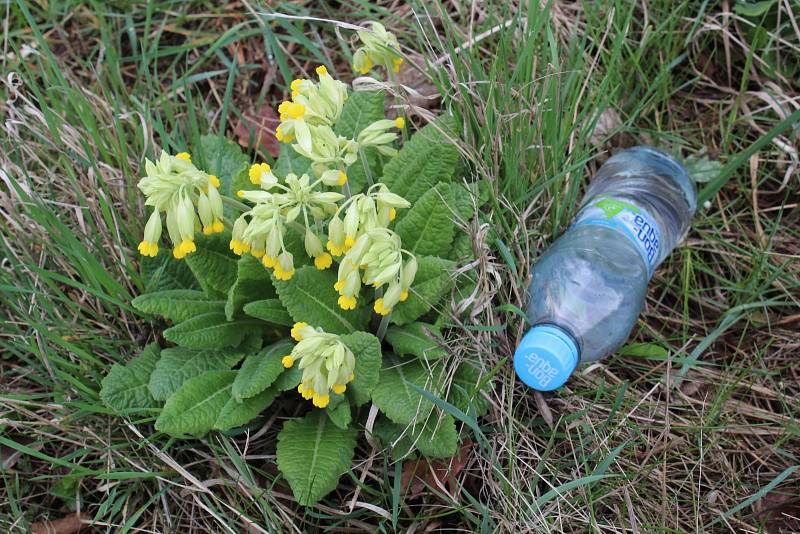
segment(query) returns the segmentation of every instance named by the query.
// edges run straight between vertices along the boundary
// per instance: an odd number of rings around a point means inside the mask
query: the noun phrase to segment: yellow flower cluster
[[[366,74],[376,65],[396,73],[404,61],[400,55],[399,44],[393,33],[387,31],[383,25],[377,22],[371,22],[371,30],[362,30],[357,33],[363,45],[354,52],[353,63],[353,69],[362,74]]]
[[[261,185],[261,190],[239,191],[240,198],[253,202],[255,206],[243,214],[234,222],[230,248],[237,256],[248,252],[260,259],[265,267],[273,269],[275,277],[280,280],[289,280],[295,274],[294,258],[291,252],[287,251],[284,242],[285,233],[290,226],[303,231],[305,251],[318,269],[325,269],[331,266],[332,258],[324,249],[316,230],[317,222],[336,212],[337,202],[345,197],[339,193],[319,191],[317,187],[327,179],[321,178],[312,183],[307,173],[299,177],[293,174],[288,174],[283,184],[278,181],[267,164],[259,163],[250,168],[249,175],[251,183]]]
[[[184,152],[171,156],[163,151],[156,163],[146,159],[145,166],[146,175],[139,181],[138,186],[146,198],[145,204],[155,207],[145,226],[144,237],[138,246],[139,252],[145,256],[156,256],[158,252],[158,244],[162,231],[161,213],[165,212],[168,235],[173,245],[173,256],[180,260],[197,249],[194,240],[194,233],[200,231],[207,235],[224,231],[222,199],[218,190],[220,183],[217,177],[198,170],[191,161],[190,155]]]
[[[298,390],[304,399],[311,400],[315,407],[324,408],[330,403],[330,393],[342,395],[346,390],[346,385],[354,379],[355,358],[353,354],[337,335],[324,332],[321,328],[315,328],[303,322],[297,322],[291,330],[291,336],[297,343],[289,355],[282,357],[283,367],[290,368],[297,362],[303,374]]]

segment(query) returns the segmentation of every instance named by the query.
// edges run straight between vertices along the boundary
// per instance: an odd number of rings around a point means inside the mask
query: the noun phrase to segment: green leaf
[[[166,339],[184,347],[198,349],[219,349],[238,345],[243,339],[245,335],[257,330],[261,326],[256,319],[246,319],[228,322],[223,312],[211,312],[194,317],[165,330],[163,334]]]
[[[332,407],[329,406],[326,411],[331,421],[338,427],[342,429],[347,429],[351,421],[351,411],[349,403],[343,401]]]
[[[271,386],[276,379],[285,369],[281,362],[282,357],[290,353],[294,344],[288,340],[282,340],[264,348],[259,353],[249,355],[238,372],[232,390],[233,397],[240,402],[245,399],[255,396]]]
[[[267,299],[251,302],[245,305],[243,309],[245,314],[272,324],[283,326],[292,326],[294,322],[289,314],[278,299]]]
[[[747,17],[760,17],[769,11],[777,2],[777,0],[764,0],[751,3],[749,2],[746,3],[741,1],[737,2],[734,9],[737,14]]]
[[[444,357],[447,353],[441,346],[441,332],[439,328],[431,324],[416,322],[401,327],[393,326],[389,328],[386,334],[386,339],[392,346],[395,353],[402,355],[412,355],[425,360],[432,360]]]
[[[455,233],[455,226],[449,206],[452,202],[452,192],[448,184],[440,184],[426,192],[422,196],[396,225],[396,232],[401,237],[404,248],[417,255],[434,255],[443,256],[447,254],[450,249]]]
[[[258,259],[249,254],[243,254],[237,262],[237,274],[235,282],[229,289],[225,306],[225,312],[228,320],[232,320],[235,314],[239,313],[245,304],[263,299],[269,299],[277,296],[270,281],[270,273],[261,263]]]
[[[350,94],[343,107],[341,115],[334,128],[335,133],[350,139],[355,139],[362,130],[372,123],[378,120],[384,119],[385,93],[382,91],[364,91],[362,92],[354,92]]]
[[[162,350],[160,358],[149,378],[149,390],[154,398],[162,401],[166,400],[188,380],[205,372],[215,370],[229,370],[241,360],[245,353],[240,349],[217,350],[197,350],[180,347],[175,347]]]
[[[458,447],[458,435],[454,418],[448,414],[444,414],[439,418],[431,417],[422,424],[411,426],[398,425],[383,417],[377,419],[373,428],[373,435],[378,438],[383,445],[391,448],[392,457],[396,459],[403,458],[416,451],[430,458],[446,458],[454,456]]]
[[[280,149],[279,156],[275,164],[272,168],[273,173],[279,178],[284,179],[288,174],[293,173],[299,176],[308,172],[311,164],[310,160],[296,152],[289,143],[280,143]]]
[[[363,304],[354,310],[344,311],[337,305],[338,295],[333,287],[336,282],[336,275],[331,269],[322,271],[310,266],[304,266],[297,271],[290,281],[273,280],[281,302],[295,322],[305,322],[316,327],[321,327],[328,333],[343,334],[365,329],[369,321],[370,311]]]
[[[147,386],[151,374],[155,367],[160,355],[160,349],[157,343],[151,343],[144,348],[139,355],[126,364],[114,364],[107,375],[102,381],[100,397],[106,406],[118,412],[156,407],[158,404],[149,391]]]
[[[366,332],[356,332],[352,334],[341,336],[341,340],[352,352],[355,360],[354,379],[348,386],[346,394],[351,398],[356,406],[362,405],[370,400],[373,390],[378,382],[382,359],[380,341],[373,335]]]
[[[222,410],[231,399],[230,391],[236,375],[236,371],[208,371],[186,381],[167,401],[155,424],[156,429],[173,436],[186,435],[199,435],[207,432],[214,428],[215,423]]]
[[[470,188],[461,183],[450,184],[452,202],[450,205],[452,212],[451,216],[460,222],[467,222],[473,217],[475,209],[476,194],[473,190],[477,190],[477,184],[471,184]]]
[[[227,196],[231,196],[240,189],[253,187],[248,178],[249,159],[242,151],[238,144],[223,137],[211,134],[200,137],[199,151],[193,157],[198,167],[206,172],[217,176],[220,181],[220,194]]]
[[[412,383],[428,391],[432,390],[430,372],[417,360],[411,360],[407,362],[400,362],[394,359],[387,358],[380,372],[380,379],[378,384],[372,392],[372,399],[375,405],[388,417],[395,423],[406,425],[418,420],[424,420],[431,412],[433,408],[433,403],[408,384]]]
[[[474,415],[475,418],[483,416],[488,412],[490,405],[489,401],[482,395],[480,390],[477,390],[477,386],[481,383],[483,377],[481,371],[468,362],[463,362],[458,368],[453,378],[447,401],[466,414]],[[474,411],[470,412],[470,404]],[[488,387],[485,384],[483,388]]]
[[[474,260],[475,254],[473,249],[472,236],[467,232],[458,232],[452,246],[447,258],[460,263],[466,263]]]
[[[206,236],[199,233],[196,237],[196,252],[189,254],[185,260],[205,291],[212,295],[221,295],[223,299],[236,280],[237,272],[237,257],[229,250],[230,232],[223,232]]]
[[[285,371],[278,376],[271,387],[275,388],[282,392],[294,389],[300,384],[302,378],[303,370],[299,368],[299,364],[294,366]]]
[[[410,295],[406,302],[398,303],[395,307],[391,316],[392,322],[398,325],[403,325],[414,321],[426,313],[434,306],[448,293],[455,283],[450,272],[455,266],[454,262],[433,256],[418,257],[419,268],[414,281],[410,289]]]
[[[224,301],[210,300],[204,292],[195,290],[175,289],[143,294],[131,301],[134,307],[141,312],[160,315],[175,322],[179,322],[204,313],[222,311],[224,307]]]
[[[142,277],[145,281],[145,293],[173,289],[195,289],[200,287],[195,277],[185,261],[172,258],[172,252],[168,249],[158,254],[155,258],[151,257],[141,257],[141,271]]]
[[[322,410],[315,409],[303,418],[287,421],[278,436],[277,455],[277,465],[288,482],[298,503],[307,506],[316,502],[335,488],[340,477],[350,469],[356,442],[356,429],[340,429],[333,424]]]
[[[435,458],[448,458],[454,456],[458,447],[458,434],[453,416],[447,414],[443,414],[440,419],[432,416],[426,421],[424,425],[419,425],[414,428],[410,439],[416,446],[420,453],[428,457]]]
[[[270,406],[280,392],[274,388],[269,388],[252,397],[248,398],[243,401],[238,401],[231,396],[220,411],[213,426],[213,429],[222,431],[241,426],[246,424],[256,417],[265,409]]]
[[[446,183],[450,182],[455,171],[459,156],[458,148],[442,132],[448,133],[451,139],[455,138],[455,122],[452,117],[444,116],[416,132],[400,151],[398,155],[390,160],[385,166],[382,181],[395,193],[403,197],[413,204],[426,192],[442,182]]]

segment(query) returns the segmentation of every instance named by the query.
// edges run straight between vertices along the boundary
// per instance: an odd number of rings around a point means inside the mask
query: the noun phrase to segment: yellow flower
[[[329,268],[332,264],[332,258],[330,254],[326,253],[322,253],[321,255],[315,257],[314,260],[315,267],[319,270],[323,270]]]
[[[156,257],[158,251],[158,247],[157,243],[147,241],[143,240],[138,247],[139,252],[144,256]]]
[[[408,298],[409,294],[408,291],[402,291],[399,298],[400,302],[405,302]]]
[[[292,328],[290,334],[292,338],[296,341],[300,341],[303,339],[302,332],[305,329],[309,326],[306,322],[296,322]]]
[[[388,315],[392,311],[392,307],[386,307],[384,304],[384,298],[380,298],[375,301],[374,306],[374,311],[379,314],[383,316]]]
[[[284,368],[290,368],[294,365],[294,360],[292,356],[291,355],[287,355],[282,358],[281,362]]]
[[[396,128],[401,129],[403,129],[405,125],[405,121],[403,117],[397,117],[395,120],[395,124]]]
[[[314,394],[312,402],[315,407],[321,408],[325,408],[329,403],[330,398],[329,395],[320,395]]]
[[[301,383],[298,387],[298,391],[306,401],[312,398],[314,394],[314,390],[310,387],[308,383]]]
[[[189,153],[185,152],[181,152],[177,154],[174,156],[185,161],[191,161],[191,157]]]
[[[342,294],[338,299],[338,305],[344,310],[351,310],[355,309],[358,300],[354,297],[349,297]]]
[[[303,372],[302,380],[297,390],[306,400],[311,399],[314,406],[320,408],[324,408],[330,403],[330,392],[341,395],[346,389],[346,384],[354,379],[355,358],[352,352],[342,341],[338,335],[327,333],[321,329],[303,325],[301,338],[287,358],[291,358],[292,362],[298,362],[298,366]]]
[[[395,220],[397,212],[396,213],[396,208],[392,207],[389,211],[389,220],[391,221]]]
[[[327,74],[328,74],[327,68],[323,65],[319,65],[315,70],[315,71],[319,76],[323,76]]]
[[[262,263],[265,268],[274,268],[277,262],[277,258],[264,254],[262,258]]]
[[[213,175],[209,175],[208,177],[210,182],[214,187],[219,188],[221,184],[219,179],[217,176]]]
[[[347,184],[348,179],[347,175],[342,171],[339,171],[337,186],[343,186],[346,182]]]

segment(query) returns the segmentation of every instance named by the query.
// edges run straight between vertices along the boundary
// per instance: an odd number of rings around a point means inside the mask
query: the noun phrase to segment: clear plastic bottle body
[[[580,362],[595,361],[610,354],[625,342],[640,312],[652,272],[666,257],[686,231],[696,206],[694,185],[683,167],[671,157],[651,147],[635,147],[615,155],[603,165],[588,189],[575,222],[546,252],[534,267],[529,292],[528,316],[532,325],[551,325],[563,330],[575,341]]]

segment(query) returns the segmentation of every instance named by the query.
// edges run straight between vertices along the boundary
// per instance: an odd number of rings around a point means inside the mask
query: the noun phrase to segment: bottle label
[[[597,225],[609,227],[619,231],[629,237],[636,246],[643,258],[648,268],[648,275],[652,275],[658,259],[661,240],[659,229],[652,217],[642,209],[630,203],[607,197],[594,200],[583,208],[574,222],[573,227],[584,225]]]

